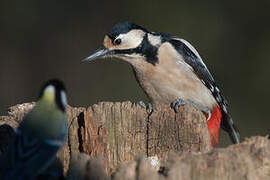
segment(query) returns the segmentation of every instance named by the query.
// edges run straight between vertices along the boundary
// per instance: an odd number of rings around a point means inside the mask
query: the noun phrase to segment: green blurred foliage
[[[0,7],[0,82],[1,86],[0,97],[0,113],[5,114],[9,106],[24,102],[35,101],[41,84],[48,79],[57,77],[65,81],[68,91],[70,106],[87,106],[100,101],[121,101],[130,100],[134,102],[141,100],[147,101],[146,97],[137,84],[129,65],[119,60],[102,60],[90,63],[83,63],[79,61],[101,45],[104,34],[116,23],[129,20],[141,25],[152,31],[158,31],[170,33],[190,41],[200,53],[229,102],[231,113],[240,130],[243,137],[254,135],[265,135],[270,129],[270,119],[268,114],[270,85],[269,81],[270,73],[270,11],[270,0],[252,1],[215,1],[211,0],[205,1],[186,0],[156,1],[128,1],[62,0],[55,1],[51,0],[43,1],[29,0],[25,1],[15,0],[0,0]]]

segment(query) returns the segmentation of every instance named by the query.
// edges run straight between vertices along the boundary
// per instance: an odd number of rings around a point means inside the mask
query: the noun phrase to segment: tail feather
[[[238,129],[233,122],[232,118],[226,113],[224,112],[222,112],[222,116],[223,116],[221,123],[221,128],[229,134],[231,141],[235,144],[239,144],[240,142],[240,134]]]

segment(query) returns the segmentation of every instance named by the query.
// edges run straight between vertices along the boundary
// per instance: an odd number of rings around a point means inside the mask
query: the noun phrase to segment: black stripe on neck
[[[155,65],[158,61],[157,52],[158,54],[158,48],[152,45],[151,44],[148,40],[148,34],[147,32],[144,36],[143,40],[139,46],[135,48],[129,49],[118,50],[114,50],[114,53],[117,54],[140,54],[140,55],[145,57],[146,61],[152,64],[153,65]]]

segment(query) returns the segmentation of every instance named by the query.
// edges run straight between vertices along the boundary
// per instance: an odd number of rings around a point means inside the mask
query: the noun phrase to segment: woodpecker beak
[[[101,47],[94,52],[94,53],[87,57],[82,60],[82,62],[91,61],[96,60],[96,59],[105,57],[105,56],[110,54],[111,56],[112,52],[113,51],[111,51],[103,46]]]

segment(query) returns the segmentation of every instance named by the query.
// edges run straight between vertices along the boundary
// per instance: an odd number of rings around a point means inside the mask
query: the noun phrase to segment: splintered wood
[[[66,144],[58,153],[58,158],[62,164],[64,169],[64,173],[70,174],[69,177],[83,177],[87,179],[95,177],[94,179],[108,179],[112,173],[112,179],[116,180],[125,179],[188,179],[245,179],[270,178],[270,144],[267,138],[259,137],[255,137],[250,140],[239,145],[236,145],[221,149],[211,149],[210,139],[206,122],[205,117],[200,111],[190,106],[183,106],[179,107],[179,113],[175,113],[168,105],[161,105],[155,108],[152,114],[149,116],[143,107],[128,102],[116,103],[106,102],[102,102],[86,108],[75,108],[69,106],[67,109],[69,132]],[[9,138],[25,114],[33,107],[34,103],[27,103],[11,107],[7,116],[0,116],[0,153],[5,151]],[[100,175],[94,174],[90,174],[98,171]],[[92,159],[99,156],[98,160]],[[80,165],[79,161],[84,165]]]
[[[211,149],[208,131],[205,121],[205,117],[201,112],[190,106],[184,106],[179,108],[179,113],[175,113],[168,105],[162,105],[157,107],[149,117],[145,109],[138,105],[128,102],[116,103],[106,102],[102,102],[87,108],[76,108],[68,107],[67,110],[69,129],[69,133],[65,147],[59,152],[59,158],[63,161],[65,173],[68,167],[70,159],[70,155],[73,153],[83,152],[93,157],[100,156],[104,158],[105,162],[106,172],[110,173],[115,170],[117,166],[123,162],[133,160],[137,154],[142,154],[150,156],[157,156],[160,162],[164,161],[169,151],[180,151],[184,150],[201,151],[207,151]],[[23,116],[33,107],[34,103],[27,103],[11,107],[9,112],[9,116],[5,116],[0,119],[2,124],[7,124],[15,128],[21,120]]]

